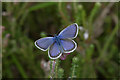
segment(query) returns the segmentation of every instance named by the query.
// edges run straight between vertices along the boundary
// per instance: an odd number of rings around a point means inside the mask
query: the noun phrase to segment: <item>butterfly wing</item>
[[[75,41],[70,39],[61,39],[61,43],[64,51],[64,53],[69,53],[74,51],[77,47],[77,45]]]
[[[60,47],[59,46],[55,41],[50,47],[48,51],[48,55],[51,59],[55,59],[59,58],[62,54],[60,50]]]
[[[54,37],[44,37],[46,38],[42,38],[40,39],[35,41],[35,46],[40,49],[44,51],[46,51],[50,45],[52,45],[54,41],[53,38]]]
[[[71,38],[72,39],[77,37],[78,31],[78,25],[75,23],[71,25],[66,28],[60,32],[58,36],[60,39],[64,39]]]

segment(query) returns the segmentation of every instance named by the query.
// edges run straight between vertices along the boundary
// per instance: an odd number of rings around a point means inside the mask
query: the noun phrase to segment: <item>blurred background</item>
[[[118,7],[119,3],[86,3],[81,2],[77,3],[73,2],[59,3],[53,2],[42,2],[38,3],[38,2],[33,3],[29,2],[18,2],[20,3],[14,2],[5,2],[3,3],[2,4],[2,27],[1,25],[2,31],[2,61],[3,59],[2,64],[3,65],[2,72],[2,77],[5,78],[49,78],[51,69],[50,66],[52,60],[48,57],[48,53],[40,50],[34,45],[35,40],[36,40],[43,37],[50,36],[54,36],[54,34],[57,34],[63,29],[69,25],[73,23],[77,23],[79,26],[79,33],[76,39],[75,40],[77,43],[77,49],[66,57],[65,60],[58,59],[57,62],[57,68],[55,68],[55,78],[116,78],[120,77],[119,68],[119,61],[120,57],[119,53],[118,45],[120,45],[119,38],[120,40],[120,34],[118,30],[118,17],[119,12],[118,11]]]

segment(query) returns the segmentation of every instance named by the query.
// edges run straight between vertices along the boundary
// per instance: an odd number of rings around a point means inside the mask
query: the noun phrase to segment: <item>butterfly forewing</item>
[[[60,57],[62,53],[61,52],[59,45],[55,42],[50,46],[50,47],[48,51],[48,54],[51,59],[56,59]]]
[[[74,40],[68,39],[61,39],[61,44],[63,48],[64,52],[64,53],[68,53],[73,52],[76,48],[77,46]]]
[[[62,39],[66,39],[71,38],[72,39],[76,37],[78,33],[78,25],[75,23],[71,25],[66,28],[59,33],[58,37],[60,37]]]
[[[35,45],[40,49],[44,51],[46,51],[51,44],[52,46],[53,42],[54,42],[53,37],[44,37],[46,38],[42,38],[36,41],[35,40]]]

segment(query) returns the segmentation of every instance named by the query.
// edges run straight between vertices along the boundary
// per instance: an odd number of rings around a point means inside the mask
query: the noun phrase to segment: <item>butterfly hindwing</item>
[[[37,47],[42,50],[45,51],[47,50],[49,46],[53,44],[54,40],[53,41],[53,37],[44,37],[46,38],[42,38],[36,41],[35,42],[36,47]]]
[[[58,36],[62,39],[66,39],[71,38],[72,39],[76,37],[78,33],[78,25],[75,23],[71,25],[66,28],[60,32]]]
[[[76,49],[77,45],[75,41],[70,39],[61,39],[61,44],[65,53],[69,53],[74,51]]]
[[[51,59],[55,59],[59,58],[62,54],[60,50],[60,47],[59,46],[55,41],[50,47],[48,51],[48,54]]]

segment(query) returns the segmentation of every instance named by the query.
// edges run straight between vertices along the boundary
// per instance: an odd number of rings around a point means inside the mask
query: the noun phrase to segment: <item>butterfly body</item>
[[[53,37],[54,43],[55,41],[58,45],[62,45],[60,44],[61,42],[59,37],[55,35],[55,37]]]
[[[55,43],[59,46],[59,49],[62,54],[64,51],[62,47],[61,40],[59,36],[55,35],[53,38]]]
[[[48,37],[42,38],[36,41],[35,40],[35,45],[40,49],[44,51],[45,51],[49,48],[48,52],[48,56],[52,59],[56,59],[60,57],[62,54],[63,53],[68,53],[72,52],[76,49],[77,45],[74,40],[71,39],[77,38],[76,37],[78,33],[78,25],[75,23],[69,26],[63,30],[57,35],[56,35],[53,37]]]

